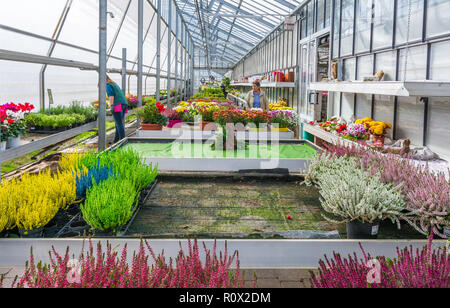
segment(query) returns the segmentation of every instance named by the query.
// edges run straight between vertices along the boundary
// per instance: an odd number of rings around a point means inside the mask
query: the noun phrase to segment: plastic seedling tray
[[[140,196],[139,201],[132,217],[128,223],[117,233],[117,236],[120,237],[125,236],[129,229],[129,228],[133,223],[138,214],[138,213],[143,205],[145,205],[145,204],[152,193],[156,187],[158,183],[158,180],[156,180],[147,188],[142,191]]]
[[[81,124],[74,124],[73,126],[69,127],[61,127],[57,128],[45,127],[30,127],[28,130],[29,133],[40,134],[54,134],[63,132],[74,128],[79,127],[83,125],[88,124],[97,120],[87,120],[85,123]]]

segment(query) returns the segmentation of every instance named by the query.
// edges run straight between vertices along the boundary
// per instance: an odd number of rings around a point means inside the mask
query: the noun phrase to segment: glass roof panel
[[[209,63],[216,63],[221,62],[234,64],[241,58],[257,45],[259,41],[282,22],[295,8],[305,0],[190,0],[175,0],[196,46],[201,48],[204,55],[209,55]]]

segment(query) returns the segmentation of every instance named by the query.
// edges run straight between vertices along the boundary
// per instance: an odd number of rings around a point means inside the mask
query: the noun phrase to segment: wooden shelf
[[[350,93],[367,94],[408,97],[450,97],[450,82],[424,81],[408,81],[404,82],[400,81],[376,81],[372,82],[354,81],[337,82],[331,81],[324,82],[310,83],[309,90],[321,92],[335,92]]]
[[[356,144],[358,144],[350,140],[344,139],[334,134],[325,131],[319,127],[312,125],[308,124],[304,124],[304,125],[303,129],[310,134],[327,142],[333,144],[339,144],[339,143],[344,145],[349,146]]]

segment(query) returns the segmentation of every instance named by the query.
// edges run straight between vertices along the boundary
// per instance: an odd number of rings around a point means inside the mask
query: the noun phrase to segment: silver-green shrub
[[[324,215],[326,219],[336,222],[347,222],[357,220],[361,222],[373,223],[378,220],[390,219],[394,223],[400,228],[399,218],[405,216],[402,212],[405,208],[405,202],[399,188],[389,184],[385,184],[380,181],[380,175],[372,175],[358,167],[356,158],[343,157],[339,158],[334,158],[322,156],[315,159],[311,164],[309,173],[305,180],[306,185],[317,185],[320,190],[322,206],[326,212],[338,218],[331,218]]]

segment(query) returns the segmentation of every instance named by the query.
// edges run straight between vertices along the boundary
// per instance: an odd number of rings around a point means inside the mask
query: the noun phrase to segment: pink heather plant
[[[14,280],[12,287],[21,288],[165,288],[244,288],[244,282],[241,276],[238,251],[231,256],[228,255],[226,245],[224,254],[217,255],[216,242],[212,251],[204,248],[206,259],[203,264],[200,258],[198,243],[189,241],[187,255],[180,246],[180,251],[176,260],[166,261],[164,254],[157,256],[147,242],[141,242],[139,251],[133,255],[131,265],[127,265],[127,246],[123,247],[120,258],[117,252],[113,252],[111,245],[108,241],[106,252],[103,252],[102,246],[98,243],[96,253],[90,240],[87,253],[82,252],[78,260],[80,267],[80,271],[71,271],[71,266],[68,247],[64,257],[60,256],[53,247],[50,253],[51,265],[35,264],[34,257],[31,250],[30,262],[26,264],[25,274],[21,277]],[[146,247],[155,264],[150,266]],[[235,263],[235,270],[231,270],[231,266]]]
[[[334,258],[330,260],[325,255],[325,261],[320,261],[319,273],[316,276],[313,272],[311,281],[314,288],[320,288],[450,288],[450,257],[445,249],[432,250],[432,246],[433,236],[430,235],[429,244],[420,251],[417,248],[415,256],[412,247],[401,250],[397,247],[397,259],[391,260],[384,257],[377,257],[380,265],[380,283],[368,284],[368,274],[373,270],[365,265],[373,258],[366,253],[360,244],[364,259],[359,261],[356,255],[347,259],[342,259],[340,255],[335,253]]]
[[[432,229],[434,233],[443,238],[448,238],[441,231],[443,227],[449,227],[450,193],[450,185],[444,174],[433,174],[428,167],[416,166],[411,160],[403,158],[393,154],[382,154],[366,147],[348,147],[337,145],[331,145],[326,148],[328,154],[339,157],[346,156],[357,157],[360,167],[368,170],[373,174],[381,173],[381,180],[385,183],[390,183],[396,186],[400,186],[406,201],[407,210],[416,217],[416,229],[425,235]]]

